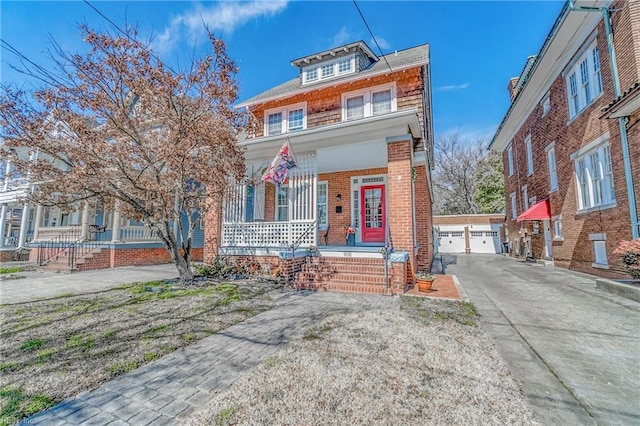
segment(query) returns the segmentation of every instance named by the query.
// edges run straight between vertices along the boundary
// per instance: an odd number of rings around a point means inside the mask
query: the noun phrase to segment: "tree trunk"
[[[184,283],[191,283],[194,279],[194,274],[191,268],[190,260],[191,256],[191,250],[185,250],[184,255],[180,252],[180,248],[171,228],[169,226],[168,222],[166,222],[163,227],[159,229],[161,237],[178,271],[180,280]]]

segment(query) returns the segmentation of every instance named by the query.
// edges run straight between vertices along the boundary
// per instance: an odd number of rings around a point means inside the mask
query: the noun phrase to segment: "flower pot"
[[[350,246],[355,246],[355,234],[349,234],[346,239],[347,244],[345,245]]]
[[[416,278],[416,283],[419,291],[424,292],[430,292],[432,291],[433,279],[429,280],[425,279]]]

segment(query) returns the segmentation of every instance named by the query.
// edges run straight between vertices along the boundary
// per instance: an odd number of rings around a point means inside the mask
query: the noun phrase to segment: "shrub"
[[[624,241],[620,242],[613,254],[621,260],[625,267],[626,272],[635,280],[640,280],[640,239],[633,241]]]

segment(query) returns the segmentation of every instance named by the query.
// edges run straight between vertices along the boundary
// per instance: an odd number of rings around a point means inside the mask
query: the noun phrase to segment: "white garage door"
[[[500,244],[498,231],[487,230],[483,231],[474,230],[469,232],[469,244],[471,253],[500,253]]]
[[[440,231],[439,236],[439,251],[449,253],[465,253],[465,246],[464,229],[460,230],[448,230]]]

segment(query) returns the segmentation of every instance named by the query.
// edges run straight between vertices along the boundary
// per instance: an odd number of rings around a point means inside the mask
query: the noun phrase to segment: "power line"
[[[82,0],[99,15],[108,22],[119,32],[125,36],[128,40],[135,42],[139,42],[132,37],[129,33],[123,30],[115,23],[98,9],[87,0]],[[151,51],[149,51],[150,56],[154,58],[157,61],[161,63],[165,66],[171,71],[175,74],[178,74],[171,66],[163,61]]]
[[[395,71],[391,67],[378,42],[370,27],[363,14],[356,1],[357,0],[353,0],[353,4],[354,4],[369,33],[377,47],[389,70],[395,77]],[[406,98],[406,94],[400,85],[400,89]]]

